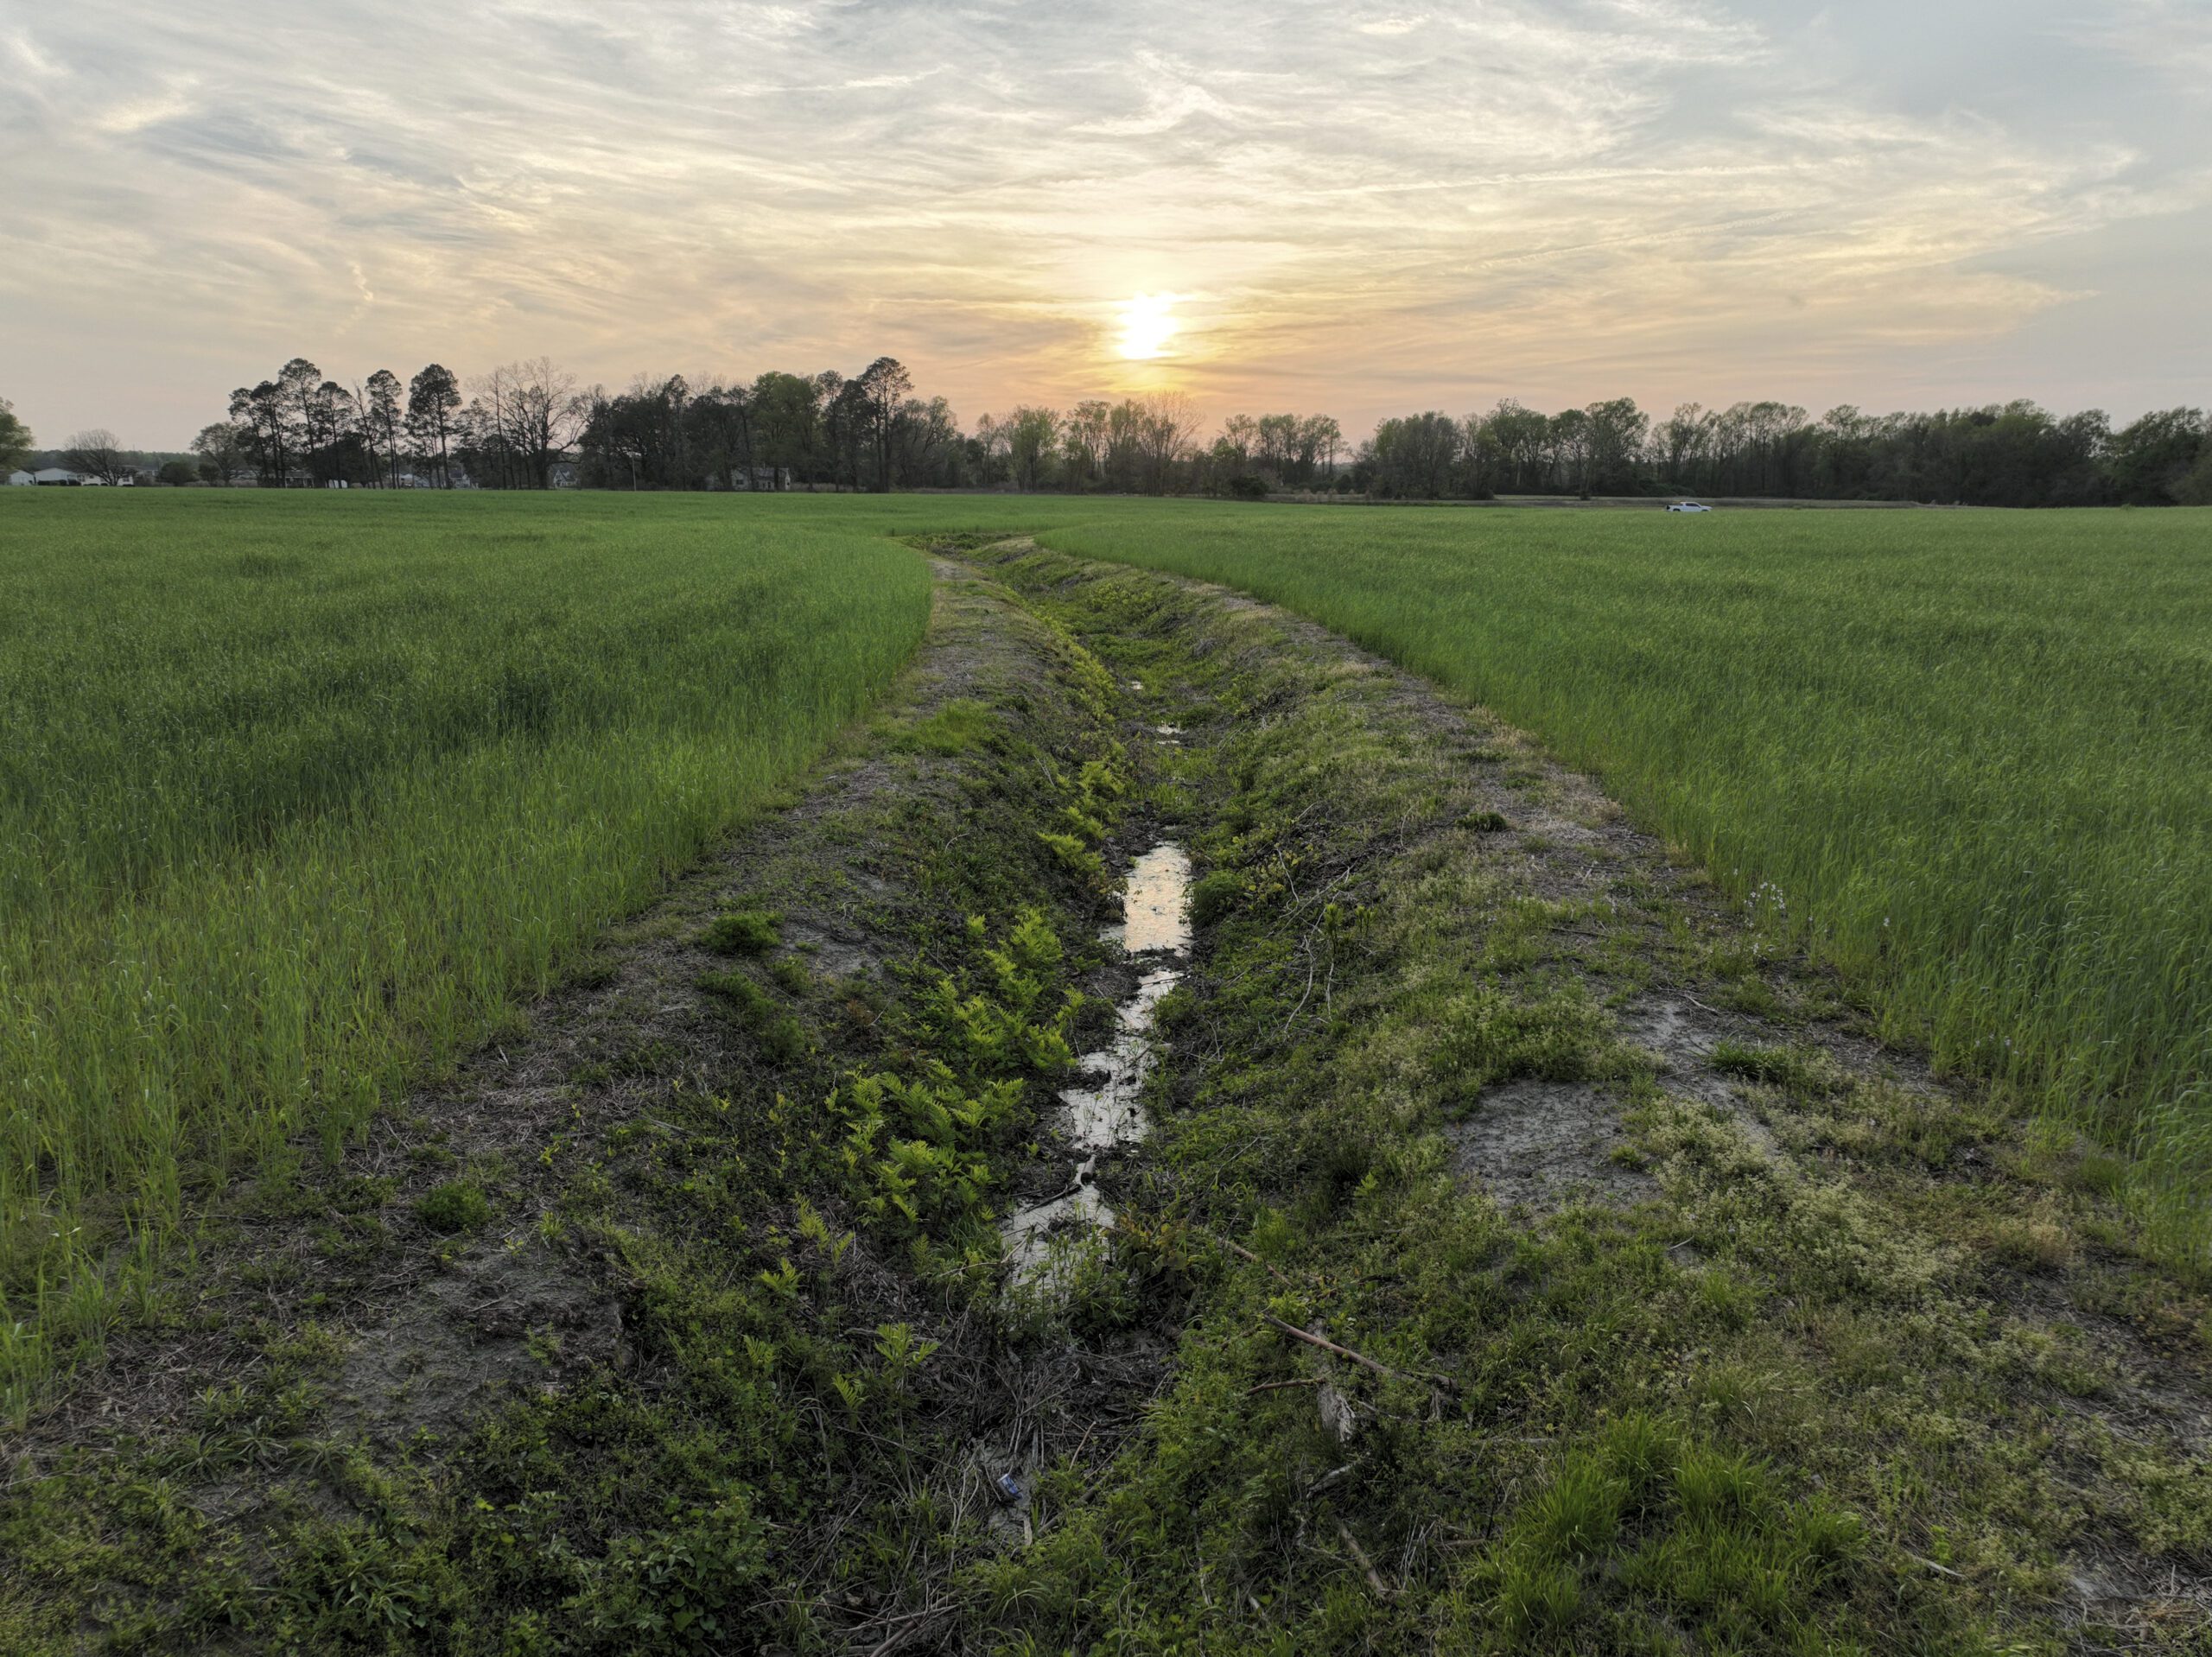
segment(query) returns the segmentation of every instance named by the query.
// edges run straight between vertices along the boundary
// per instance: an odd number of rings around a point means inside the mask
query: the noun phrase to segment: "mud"
[[[1627,1141],[1620,1126],[1618,1101],[1596,1085],[1526,1080],[1492,1088],[1478,1096],[1472,1118],[1446,1128],[1454,1169],[1502,1206],[1546,1214],[1578,1200],[1625,1204],[1657,1194],[1656,1181],[1613,1159]]]
[[[1172,842],[1157,846],[1136,859],[1128,875],[1122,921],[1103,930],[1102,938],[1117,943],[1132,956],[1162,951],[1187,957],[1192,945],[1192,932],[1187,916],[1187,895],[1192,870],[1187,854]]]

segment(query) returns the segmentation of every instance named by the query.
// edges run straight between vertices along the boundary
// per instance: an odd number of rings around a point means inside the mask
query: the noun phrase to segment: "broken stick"
[[[1386,1378],[1424,1381],[1447,1390],[1456,1390],[1456,1383],[1449,1377],[1421,1372],[1408,1374],[1395,1370],[1366,1355],[1290,1324],[1268,1314],[1262,1314],[1265,1322],[1294,1338],[1355,1362]]]

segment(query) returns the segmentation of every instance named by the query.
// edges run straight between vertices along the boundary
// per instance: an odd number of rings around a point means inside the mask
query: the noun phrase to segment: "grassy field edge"
[[[10,929],[0,945],[0,1057],[15,1094],[0,1135],[0,1413],[20,1422],[46,1380],[95,1349],[109,1324],[142,1300],[162,1251],[231,1178],[335,1151],[384,1104],[510,1020],[516,996],[541,993],[607,923],[637,909],[705,846],[753,816],[884,690],[920,639],[929,605],[927,573],[912,550],[859,530],[770,546],[700,514],[647,524],[540,506],[524,522],[478,501],[368,513],[340,558],[321,502],[214,502],[193,511],[47,511],[48,562],[6,562],[10,643],[24,648],[0,695],[21,738],[7,756]],[[531,562],[499,556],[488,538],[499,525],[535,543]],[[170,540],[117,539],[118,525],[156,522]],[[143,683],[118,683],[151,657],[170,665]]]

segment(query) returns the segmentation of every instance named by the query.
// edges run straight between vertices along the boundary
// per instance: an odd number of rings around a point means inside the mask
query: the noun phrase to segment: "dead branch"
[[[1386,1378],[1405,1381],[1423,1381],[1447,1390],[1456,1390],[1457,1383],[1450,1377],[1422,1372],[1409,1374],[1395,1370],[1368,1356],[1292,1325],[1270,1315],[1263,1314],[1263,1320],[1279,1330],[1299,1340],[1355,1362]]]
[[[1287,1284],[1288,1279],[1278,1268],[1248,1249],[1224,1238],[1216,1237],[1215,1241],[1227,1251],[1249,1263],[1259,1266],[1277,1281]]]
[[[1378,1597],[1387,1600],[1394,1598],[1394,1591],[1382,1577],[1344,1521],[1339,1519],[1337,1527],[1341,1539],[1363,1571],[1367,1580]]]

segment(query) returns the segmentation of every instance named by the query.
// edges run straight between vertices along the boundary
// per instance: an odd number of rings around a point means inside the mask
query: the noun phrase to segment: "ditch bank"
[[[1124,682],[1131,729],[1168,732],[1151,809],[1189,827],[1195,939],[1188,975],[1158,1008],[1173,1060],[1153,1076],[1143,1176],[1121,1192],[1120,1232],[1182,1324],[1167,1389],[1109,1468],[1046,1482],[1034,1545],[977,1569],[973,1628],[1013,1649],[2189,1649],[2212,1628],[2212,1327],[2204,1302],[2136,1252],[2090,1147],[2029,1135],[1993,1102],[1882,1046],[1832,978],[1774,947],[1587,782],[1549,762],[1525,737],[1306,622],[1224,590],[1008,545],[975,555]]]

